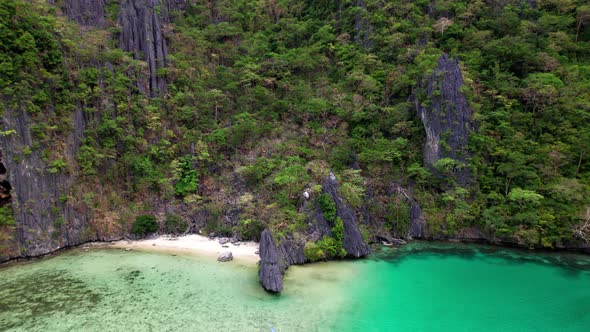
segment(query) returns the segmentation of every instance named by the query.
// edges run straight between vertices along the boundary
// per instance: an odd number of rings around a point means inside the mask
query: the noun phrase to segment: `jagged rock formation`
[[[272,292],[280,292],[282,288],[282,276],[290,265],[305,264],[308,260],[304,254],[304,248],[307,241],[316,242],[324,236],[331,236],[331,228],[323,216],[322,212],[315,201],[312,211],[306,211],[310,217],[307,230],[301,239],[296,239],[289,237],[282,239],[277,246],[269,229],[264,230],[261,236],[259,254],[261,259],[259,276],[262,284],[265,289]],[[348,257],[358,258],[370,255],[370,247],[365,242],[357,226],[355,213],[352,209],[338,194],[338,183],[336,178],[331,172],[329,177],[325,179],[322,185],[323,192],[331,196],[336,204],[336,215],[342,219],[344,226],[343,245]]]
[[[166,67],[168,53],[167,46],[162,30],[162,24],[170,22],[172,13],[182,10],[186,4],[186,0],[121,0],[118,21],[121,31],[119,38],[119,46],[122,50],[133,53],[135,59],[146,61],[148,69],[148,80],[138,82],[138,87],[140,91],[148,93],[152,96],[166,90],[166,83],[164,78],[158,76],[158,69]],[[105,19],[106,15],[105,8],[107,4],[106,0],[65,0],[63,7],[64,13],[72,20],[83,26],[104,27],[106,23]]]
[[[471,175],[466,166],[468,155],[467,147],[470,133],[474,128],[471,111],[466,98],[461,90],[464,83],[463,77],[460,69],[458,59],[450,59],[447,54],[443,54],[439,59],[437,68],[427,81],[420,84],[410,99],[415,103],[418,115],[422,121],[426,132],[426,143],[424,147],[424,159],[425,165],[433,169],[436,162],[444,158],[451,158],[463,165],[454,169],[454,176],[458,184],[462,186],[471,184]]]
[[[94,239],[94,234],[85,234],[89,220],[86,210],[60,198],[66,196],[74,182],[75,178],[61,172],[50,172],[48,166],[41,156],[40,151],[34,151],[29,156],[21,154],[22,148],[33,145],[33,141],[30,129],[32,120],[25,110],[5,108],[1,121],[0,129],[13,132],[0,138],[0,148],[4,153],[2,157],[2,163],[6,173],[2,175],[4,181],[10,185],[10,202],[13,210],[16,223],[15,234],[11,234],[18,246],[9,253],[0,254],[0,261],[23,256],[37,256],[49,253],[65,247],[77,245],[83,242]]]
[[[119,40],[119,46],[123,51],[132,52],[135,59],[143,60],[147,62],[149,75],[147,86],[138,81],[138,87],[141,91],[150,93],[153,96],[166,90],[166,83],[164,78],[158,76],[158,69],[166,67],[168,53],[167,46],[162,30],[162,21],[159,13],[160,4],[158,0],[122,0],[118,20],[118,24],[121,28],[121,32]],[[170,3],[176,8],[176,1]]]
[[[342,219],[344,225],[343,244],[344,249],[347,251],[347,255],[356,258],[363,257],[371,253],[370,248],[365,242],[358,228],[356,222],[356,216],[351,206],[341,199],[338,195],[338,190],[339,186],[336,177],[331,172],[330,175],[323,183],[323,191],[328,194],[329,194],[336,204],[336,215]]]
[[[283,239],[278,247],[280,255],[280,259],[281,269],[283,273],[290,265],[300,265],[305,263],[307,259],[306,259],[303,251],[305,243],[298,242],[293,239]]]
[[[261,282],[264,289],[268,291],[277,293],[282,291],[283,287],[283,284],[281,267],[279,263],[279,251],[275,243],[271,233],[268,229],[267,229],[262,232],[260,243],[260,259],[261,257],[259,276]]]
[[[65,0],[64,2],[63,9],[64,13],[72,20],[83,26],[104,27],[106,12],[105,13],[106,0]]]

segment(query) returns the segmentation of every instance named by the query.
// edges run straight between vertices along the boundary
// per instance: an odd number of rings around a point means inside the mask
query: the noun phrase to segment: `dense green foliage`
[[[238,227],[237,231],[241,238],[246,239],[250,239],[255,241],[259,241],[261,234],[264,229],[264,224],[257,220],[247,219],[241,221]]]
[[[304,256],[312,262],[322,260],[326,260],[345,257],[347,253],[343,246],[344,225],[342,220],[339,216],[334,219],[334,225],[331,231],[333,236],[325,236],[320,240],[316,242],[307,242],[304,248]]]
[[[1,206],[0,209],[0,227],[7,226],[14,226],[15,222],[12,210],[7,204],[6,206]]]
[[[131,233],[141,236],[145,236],[146,234],[153,233],[158,231],[158,226],[157,221],[155,217],[151,215],[140,215],[136,217],[136,218],[131,230]]]
[[[252,236],[262,226],[245,221],[254,220],[279,232],[294,234],[306,226],[297,204],[304,187],[319,184],[330,168],[340,177],[342,194],[358,212],[365,205],[373,218],[401,234],[407,229],[406,208],[398,204],[399,198],[388,189],[393,181],[414,189],[412,193],[425,212],[432,236],[455,236],[462,229],[476,227],[492,238],[511,238],[525,245],[550,247],[575,239],[575,230],[590,203],[590,11],[585,0],[434,1],[364,0],[365,8],[353,1],[231,0],[208,2],[190,1],[183,13],[176,13],[166,35],[170,52],[168,67],[160,73],[168,82],[167,90],[154,99],[138,92],[137,82],[145,78],[146,64],[117,49],[116,39],[109,29],[80,29],[42,1],[5,0],[0,5],[0,82],[5,108],[23,108],[34,118],[32,146],[17,147],[23,156],[40,153],[54,173],[72,172],[80,175],[80,191],[85,193],[87,207],[99,212],[115,210],[133,214],[147,207],[146,197],[158,196],[175,204],[187,204],[191,211],[208,210],[208,229],[226,232],[239,227],[245,236]],[[465,81],[464,91],[474,112],[477,129],[471,136],[469,168],[477,180],[470,188],[459,187],[447,179],[435,178],[422,163],[423,127],[408,99],[414,86],[433,70],[443,51],[459,58]],[[72,112],[82,109],[88,122],[80,150],[72,158],[63,143],[72,129]],[[229,204],[239,205],[240,222],[226,225],[224,217]],[[330,205],[321,195],[318,201],[327,220],[333,220]],[[312,257],[320,259],[335,246],[327,245]],[[113,195],[91,195],[99,184]],[[436,163],[442,174],[450,166],[448,159]],[[114,29],[116,13],[111,13],[106,23]]]
[[[318,204],[322,213],[324,217],[330,224],[334,224],[334,223],[336,219],[336,205],[334,201],[332,199],[329,194],[325,193],[322,193],[318,198]]]
[[[185,233],[188,229],[188,225],[187,221],[180,216],[176,214],[168,214],[164,220],[163,231],[168,234],[172,234],[176,235]]]

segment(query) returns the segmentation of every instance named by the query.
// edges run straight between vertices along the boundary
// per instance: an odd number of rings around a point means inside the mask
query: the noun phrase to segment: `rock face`
[[[433,165],[442,158],[450,158],[465,166],[468,156],[467,147],[470,133],[473,131],[472,112],[469,108],[467,100],[461,90],[464,83],[458,60],[449,58],[447,54],[443,54],[439,59],[437,68],[427,81],[418,86],[411,99],[415,104],[418,115],[422,121],[426,132],[426,143],[424,147],[424,163],[433,170]],[[467,167],[456,167],[453,172],[457,183],[462,186],[471,184],[471,175]]]
[[[232,252],[228,251],[226,251],[221,253],[220,253],[217,260],[221,262],[227,262],[233,260],[233,256]]]
[[[64,13],[72,20],[83,26],[104,27],[106,12],[105,13],[106,0],[65,0],[63,6]]]
[[[118,20],[118,24],[121,28],[121,32],[119,42],[119,46],[123,51],[132,52],[135,59],[143,60],[147,62],[149,76],[147,86],[138,82],[138,88],[142,91],[154,96],[166,90],[166,83],[164,78],[158,76],[158,69],[166,67],[168,53],[167,46],[162,30],[162,21],[160,15],[160,2],[157,0],[122,0]]]
[[[405,203],[409,204],[410,210],[410,225],[408,233],[408,238],[412,239],[413,238],[423,239],[427,237],[426,228],[426,221],[421,209],[418,203],[412,198],[408,196]]]
[[[279,255],[281,266],[281,271],[283,272],[291,265],[300,265],[305,263],[307,259],[306,259],[303,251],[305,243],[299,242],[292,239],[284,239],[278,247],[279,251]]]
[[[344,225],[343,246],[349,256],[356,258],[367,256],[371,252],[369,246],[365,242],[357,226],[355,214],[351,207],[338,196],[338,188],[339,186],[336,177],[331,172],[330,175],[323,183],[323,191],[328,194],[329,194],[336,204],[336,215],[342,219]]]
[[[36,256],[46,254],[64,247],[76,245],[86,241],[95,239],[95,233],[85,233],[89,225],[89,219],[87,210],[74,202],[60,200],[60,196],[66,198],[76,179],[62,172],[50,172],[48,164],[43,160],[39,151],[34,151],[30,154],[24,156],[21,152],[24,147],[31,146],[33,141],[30,129],[33,122],[25,110],[5,108],[0,123],[0,130],[13,132],[0,138],[0,149],[2,153],[2,168],[6,171],[2,176],[4,181],[10,185],[10,200],[16,225],[12,235],[14,243],[10,252],[0,252],[0,261],[18,257]]]
[[[261,236],[259,254],[261,259],[259,276],[264,289],[271,292],[280,292],[282,288],[282,276],[290,265],[300,265],[309,261],[304,254],[304,248],[307,241],[317,242],[324,236],[331,236],[331,227],[325,219],[318,205],[314,201],[312,211],[305,211],[309,215],[307,231],[296,238],[289,235],[281,240],[280,244],[276,244],[269,229],[264,230]],[[334,175],[330,174],[323,183],[323,192],[329,194],[336,204],[336,215],[342,219],[344,225],[343,240],[343,246],[347,253],[348,257],[357,258],[370,254],[370,248],[365,242],[356,224],[356,216],[351,207],[338,196],[338,183]]]
[[[421,209],[419,205],[410,195],[407,190],[395,182],[392,187],[393,187],[393,192],[397,194],[402,196],[405,202],[409,208],[409,225],[408,234],[406,235],[408,239],[418,238],[419,239],[423,239],[427,237],[426,226],[426,221]]]
[[[262,232],[260,243],[260,259],[261,257],[260,266],[259,277],[262,285],[265,290],[276,293],[281,292],[283,288],[283,284],[281,267],[279,261],[279,250],[276,245],[270,231],[267,229]]]
[[[373,27],[370,22],[366,17],[367,11],[367,6],[363,0],[357,0],[356,4],[355,27],[355,32],[354,41],[362,48],[367,50],[373,48],[373,43],[372,38],[374,34]]]

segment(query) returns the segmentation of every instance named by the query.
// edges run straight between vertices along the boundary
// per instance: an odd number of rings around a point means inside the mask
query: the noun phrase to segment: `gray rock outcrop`
[[[357,226],[355,213],[349,204],[339,197],[338,192],[339,185],[335,176],[331,173],[329,177],[323,181],[323,191],[328,194],[329,194],[336,204],[336,215],[342,219],[344,225],[343,246],[346,251],[348,256],[356,258],[367,256],[371,251],[369,245],[364,240]]]
[[[259,255],[261,259],[259,277],[264,289],[268,291],[278,293],[283,289],[282,276],[290,265],[300,265],[309,261],[304,254],[304,248],[307,241],[316,242],[324,236],[331,236],[331,227],[324,217],[318,205],[314,201],[312,209],[303,209],[309,216],[307,231],[297,236],[288,235],[276,244],[270,231],[266,228],[261,235]],[[323,183],[323,192],[329,194],[336,204],[336,215],[342,219],[344,227],[343,238],[343,245],[348,257],[359,258],[370,254],[370,247],[365,242],[357,226],[355,213],[352,209],[338,194],[338,184],[335,175],[331,174]],[[308,208],[313,204],[309,202]]]
[[[261,257],[259,276],[261,283],[264,289],[270,292],[277,293],[281,292],[283,288],[283,279],[279,258],[280,254],[270,231],[267,229],[262,232],[260,243],[260,259]]]
[[[89,226],[89,213],[83,204],[79,204],[73,199],[64,200],[59,197],[67,197],[76,180],[74,176],[67,174],[62,170],[51,170],[48,164],[43,159],[39,150],[26,155],[21,154],[22,149],[33,145],[33,139],[30,129],[33,123],[29,114],[24,110],[5,107],[0,122],[0,130],[11,132],[10,134],[0,137],[0,149],[2,153],[2,164],[5,172],[2,176],[4,181],[10,185],[10,205],[13,211],[16,224],[14,232],[11,236],[15,242],[9,253],[0,253],[0,262],[12,258],[37,256],[49,253],[65,247],[77,245],[83,242],[96,239],[96,234],[85,232]]]
[[[418,203],[412,198],[408,196],[406,200],[407,204],[409,204],[410,210],[410,221],[409,225],[408,238],[412,239],[413,238],[422,239],[426,238],[426,221],[422,211]]]
[[[407,236],[408,239],[424,239],[427,237],[426,222],[424,215],[418,203],[413,199],[405,188],[401,187],[398,183],[394,183],[392,187],[394,193],[403,197],[404,202],[408,205],[409,209],[409,218],[408,222],[409,226]]]
[[[119,46],[122,50],[133,53],[135,59],[146,61],[148,68],[148,76],[147,86],[140,82],[137,84],[140,91],[147,92],[153,96],[166,90],[166,83],[164,78],[158,75],[158,69],[166,67],[168,53],[167,46],[162,29],[162,21],[160,15],[160,2],[157,0],[122,0],[118,20],[118,24],[121,29],[119,41]]]
[[[424,126],[426,134],[426,142],[424,148],[424,164],[434,171],[434,164],[441,159],[450,158],[463,165],[453,169],[453,175],[457,183],[462,186],[469,185],[472,181],[470,172],[466,165],[469,155],[467,149],[470,134],[474,128],[471,111],[466,98],[461,90],[464,83],[463,77],[460,69],[458,59],[451,59],[447,54],[443,54],[438,61],[438,66],[433,73],[426,81],[419,85],[410,100],[414,102],[418,114]]]
[[[231,251],[224,251],[226,252],[221,252],[218,256],[217,260],[221,262],[227,262],[233,260],[233,255]]]
[[[63,6],[63,10],[67,17],[81,25],[85,26],[100,27],[104,27],[105,23],[106,11],[105,13],[106,0],[65,0]]]

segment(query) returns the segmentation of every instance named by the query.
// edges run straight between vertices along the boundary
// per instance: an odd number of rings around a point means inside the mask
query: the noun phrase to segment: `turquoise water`
[[[362,263],[364,280],[351,284],[347,291],[350,301],[349,307],[341,312],[342,321],[333,330],[342,331],[590,331],[590,257],[573,254],[543,254],[481,246],[458,244],[436,244],[416,243],[399,250],[384,250],[375,254],[372,260]]]
[[[570,254],[540,254],[475,245],[415,243],[397,250],[385,248],[366,260],[323,263],[290,268],[285,280],[285,292],[280,296],[269,295],[262,291],[257,281],[255,264],[241,262],[219,263],[210,258],[116,250],[98,249],[87,252],[72,250],[51,258],[0,267],[0,330],[27,331],[269,331],[272,324],[278,331],[590,331],[590,256]]]

